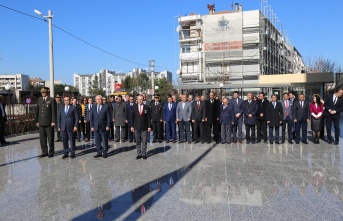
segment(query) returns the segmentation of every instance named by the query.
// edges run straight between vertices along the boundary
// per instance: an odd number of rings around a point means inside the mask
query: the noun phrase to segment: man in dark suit
[[[235,116],[235,123],[233,126],[233,143],[237,143],[237,131],[238,133],[238,141],[239,143],[243,143],[243,134],[242,130],[243,120],[243,114],[242,105],[243,101],[240,97],[239,99],[239,92],[237,91],[236,90],[233,94],[233,96],[229,103],[233,106],[233,108]]]
[[[214,99],[214,92],[210,92],[209,97],[210,95],[210,100],[205,101],[205,109],[206,107],[205,115],[206,135],[205,135],[207,143],[211,143],[211,133],[213,127],[214,142],[219,143],[220,137],[219,139],[219,134],[218,127],[220,116],[220,105],[219,101]]]
[[[201,143],[204,143],[205,142],[204,137],[204,124],[206,115],[205,108],[205,103],[201,101],[200,100],[200,95],[196,95],[195,102],[192,103],[192,115],[191,113],[192,120],[194,127],[194,142],[197,143],[201,141]]]
[[[90,113],[90,123],[91,131],[94,131],[95,142],[97,149],[97,153],[94,157],[94,158],[98,158],[102,156],[104,157],[102,158],[107,158],[107,152],[109,148],[108,143],[108,135],[110,127],[111,120],[111,116],[110,109],[107,104],[102,104],[102,96],[97,94],[96,99],[96,104],[93,105],[91,110]],[[100,144],[103,143],[103,146]]]
[[[260,92],[259,94],[259,98],[257,102],[258,108],[256,121],[257,133],[257,143],[259,143],[261,142],[261,138],[263,138],[265,144],[266,142],[267,144],[267,127],[266,112],[266,108],[269,102],[265,96],[265,94],[264,92]]]
[[[277,97],[276,95],[272,95],[271,100],[272,101],[268,103],[266,110],[266,117],[267,123],[269,127],[269,134],[270,144],[273,144],[273,140],[276,144],[280,144],[279,139],[279,129],[282,122],[282,114],[283,112],[281,103],[277,102]],[[274,139],[273,132],[275,128],[275,139]]]
[[[113,112],[114,106],[116,102],[115,101],[115,97],[114,95],[110,95],[110,101],[108,105],[109,105],[112,116],[111,127],[110,125],[109,139],[112,140],[114,139],[114,127],[113,116]],[[126,130],[127,132],[127,128],[126,126]]]
[[[233,106],[231,105],[229,105],[229,100],[226,98],[224,98],[222,99],[223,103],[220,107],[221,114],[220,115],[221,132],[221,136],[222,144],[228,143],[229,145],[231,142],[231,138],[232,126],[234,123],[234,117]]]
[[[127,104],[126,110],[128,122],[127,124],[128,129],[127,133],[128,131],[128,138],[130,143],[133,142],[134,138],[134,134],[131,130],[131,126],[132,124],[131,120],[130,116],[131,118],[131,113],[133,109],[134,104],[135,105],[134,101],[133,96],[129,96],[129,98]]]
[[[310,123],[310,111],[309,104],[308,102],[304,100],[304,94],[300,94],[298,97],[298,101],[293,102],[293,110],[294,120],[296,128],[295,130],[296,136],[296,143],[299,144],[301,139],[304,144],[308,144],[307,139],[307,125],[309,121]],[[302,135],[300,139],[300,136],[300,126],[302,129]]]
[[[154,144],[157,140],[160,144],[162,142],[162,138],[163,124],[162,125],[163,120],[162,116],[163,112],[163,107],[160,101],[160,96],[159,94],[155,94],[154,97],[154,102],[151,103],[151,116],[152,120],[153,138],[153,142]]]
[[[146,105],[143,104],[143,96],[139,95],[138,97],[137,95],[137,102],[136,106],[135,104],[131,113],[131,120],[132,124],[131,127],[131,131],[135,133],[136,145],[137,151],[137,155],[136,159],[141,159],[139,158],[147,159],[147,139],[146,137],[151,130],[151,118],[150,107]]]
[[[63,106],[63,102],[61,100],[61,96],[57,94],[55,97],[57,110],[57,114],[58,116],[59,109],[62,104]],[[60,142],[61,140],[61,136],[60,131],[57,130],[57,140],[54,142]]]
[[[255,144],[255,132],[256,118],[256,114],[258,110],[258,107],[256,101],[253,101],[252,98],[252,93],[247,93],[247,100],[245,100],[242,104],[242,110],[244,117],[244,122],[246,129],[246,141],[248,145],[250,143]]]
[[[70,105],[70,99],[67,95],[64,98],[64,105],[61,105],[59,109],[57,120],[57,125],[58,131],[62,132],[62,137],[64,154],[62,158],[63,159],[67,158],[70,151],[71,155],[71,158],[75,158],[75,139],[74,134],[73,132],[77,131],[77,128],[79,123],[78,118],[79,120],[78,112],[75,105]],[[68,140],[70,143],[70,147],[69,149]]]
[[[5,139],[4,134],[5,136],[5,130],[7,119],[7,118],[5,110],[5,106],[3,104],[3,98],[1,94],[0,96],[0,139],[1,145],[6,145],[8,143]]]
[[[333,123],[335,131],[335,139],[334,144],[337,145],[339,144],[340,129],[339,125],[340,121],[340,113],[343,109],[343,97],[342,99],[343,93],[343,88],[336,88],[333,94],[329,95],[325,98],[324,105],[325,109],[324,112],[324,116],[326,120],[327,133],[328,143],[332,144],[333,141],[331,132],[332,124]]]
[[[281,102],[283,110],[283,116],[282,121],[283,119],[282,128],[282,143],[286,142],[285,141],[286,126],[287,126],[288,136],[288,142],[291,144],[293,144],[292,137],[292,130],[294,123],[292,108],[293,107],[293,103],[290,99],[289,101],[289,96],[287,92],[286,91],[283,95],[283,101]]]
[[[91,133],[92,133],[90,129],[90,114],[93,104],[93,98],[91,97],[88,98],[88,103],[85,107],[85,117],[86,133],[86,137],[85,142],[89,142],[91,137]]]
[[[294,102],[298,100],[296,96],[296,92],[294,91],[290,91],[289,94],[289,100],[292,101],[293,105],[294,103]],[[292,138],[294,141],[296,137],[295,130],[295,123],[293,120],[292,134]]]
[[[113,121],[115,125],[115,142],[119,142],[119,141],[121,138],[121,142],[126,142],[125,139],[125,126],[127,122],[126,105],[125,101],[122,100],[122,96],[120,95],[119,94],[118,99],[114,106],[113,113]]]
[[[168,102],[165,103],[163,109],[163,119],[165,126],[165,138],[166,138],[165,142],[168,143],[169,143],[170,139],[172,139],[172,143],[176,143],[177,136],[176,135],[176,112],[177,104],[174,102],[173,101],[172,97],[168,97]]]
[[[73,106],[75,106],[78,113],[78,119],[79,117],[78,122],[79,122],[78,127],[76,132],[73,132],[77,135],[75,136],[78,142],[81,142],[81,127],[80,129],[81,121],[82,111],[81,106],[78,102],[77,98],[75,96],[73,99],[72,97],[72,102]]]
[[[39,128],[40,142],[42,153],[39,157],[44,157],[49,156],[50,158],[54,156],[54,128],[56,124],[57,120],[56,102],[54,98],[48,96],[48,91],[49,91],[47,87],[42,87],[41,90],[42,97],[39,98],[37,102],[36,115],[36,124]],[[47,149],[49,145],[50,149]]]

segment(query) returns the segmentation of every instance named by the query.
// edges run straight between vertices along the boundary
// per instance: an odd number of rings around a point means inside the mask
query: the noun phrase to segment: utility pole
[[[155,60],[151,60],[149,61],[149,65],[151,68],[151,76],[152,90],[152,95],[154,95],[154,87],[155,89],[154,80],[155,76],[154,75],[154,68],[155,64],[154,66]]]

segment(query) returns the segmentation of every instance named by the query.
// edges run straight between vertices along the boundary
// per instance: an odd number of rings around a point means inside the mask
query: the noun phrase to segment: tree
[[[135,80],[136,79],[129,76],[128,76],[124,79],[123,84],[123,86],[125,90],[125,91],[130,92],[134,90],[134,89],[137,85],[137,81]]]
[[[137,85],[140,89],[140,91],[147,91],[147,89],[148,89],[150,85],[150,81],[146,73],[140,73],[137,78]]]
[[[168,82],[166,78],[160,78],[162,79],[158,80],[156,85],[158,86],[158,89],[154,92],[160,94],[161,98],[161,100],[165,100],[166,99],[168,94],[173,94],[174,90],[173,92],[173,87],[172,83]]]
[[[98,76],[95,76],[94,80],[89,85],[89,94],[93,96],[100,95],[104,96],[105,95],[103,90],[99,88],[99,83]]]

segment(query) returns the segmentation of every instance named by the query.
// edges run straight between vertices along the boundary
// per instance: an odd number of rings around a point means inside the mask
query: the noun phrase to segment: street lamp
[[[152,94],[154,94],[154,76],[155,78],[154,73],[154,64],[155,60],[151,60],[149,61],[149,65],[151,68],[151,75],[152,89]]]
[[[156,85],[155,87],[155,91],[158,91],[159,87],[159,86]]]
[[[63,89],[67,92],[67,95],[69,95],[68,91],[71,89],[67,86]]]
[[[55,96],[54,91],[54,68],[53,49],[53,43],[52,24],[52,18],[54,17],[51,10],[48,10],[48,14],[49,15],[45,16],[39,11],[35,9],[34,12],[38,15],[43,17],[44,18],[48,18],[49,30],[49,49],[50,67],[50,96],[53,97]]]
[[[220,83],[219,87],[220,85],[220,94],[222,97],[222,93],[223,83]]]
[[[9,120],[10,124],[9,122],[10,126],[10,131],[11,129],[11,124],[12,120],[10,119],[12,119],[11,114],[11,102],[10,95],[10,91],[12,88],[11,83],[10,85],[9,83],[5,85],[5,88],[8,92],[8,98],[9,114],[10,122]]]

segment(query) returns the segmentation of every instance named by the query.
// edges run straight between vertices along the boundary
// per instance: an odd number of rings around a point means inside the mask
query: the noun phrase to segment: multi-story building
[[[131,71],[127,73],[127,76],[129,76],[133,78],[136,78],[139,74],[144,73],[148,76],[149,79],[151,79],[151,74],[152,72],[148,70],[139,68],[136,68]],[[168,82],[172,82],[172,73],[168,71],[164,71],[158,72],[154,71],[155,79],[156,80],[163,79],[161,78],[166,78]]]
[[[79,93],[82,95],[86,96],[90,96],[90,87],[95,83],[97,84],[98,88],[102,90],[102,89],[106,88],[106,94],[110,94],[114,92],[115,90],[114,88],[116,83],[121,84],[126,74],[124,73],[117,73],[113,71],[103,69],[98,72],[99,73],[91,74],[85,74],[83,75],[74,73],[74,86],[79,89]]]
[[[269,6],[263,5],[261,10],[243,11],[242,5],[236,4],[234,10],[216,12],[214,3],[213,5],[208,5],[209,15],[203,15],[192,14],[188,16],[179,17],[179,26],[178,26],[180,50],[179,59],[180,68],[178,72],[183,83],[198,82],[209,83],[252,84],[258,84],[259,75],[289,74],[296,73],[301,73],[305,68],[303,60],[299,52],[290,42],[283,31],[281,23]]]
[[[13,89],[21,91],[23,90],[27,90],[28,88],[29,81],[29,77],[28,75],[20,74],[15,74],[11,75],[0,75],[0,89],[5,90],[5,85],[9,84],[11,85]]]

